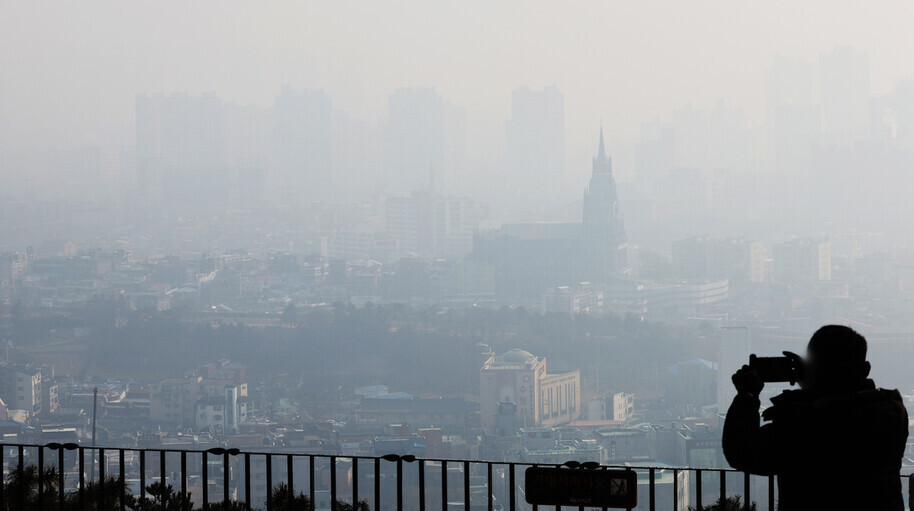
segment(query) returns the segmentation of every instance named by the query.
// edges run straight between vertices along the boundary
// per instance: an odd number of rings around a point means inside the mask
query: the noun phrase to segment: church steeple
[[[603,129],[601,122],[598,153],[593,160],[593,172],[587,189],[583,198],[583,213],[584,249],[587,259],[586,271],[588,280],[592,282],[606,282],[617,274],[628,272],[627,255],[627,244],[623,218],[619,206],[612,170],[612,162],[606,151]]]
[[[599,147],[597,159],[601,161],[606,160],[606,154],[604,142],[603,127],[601,122],[599,140]]]

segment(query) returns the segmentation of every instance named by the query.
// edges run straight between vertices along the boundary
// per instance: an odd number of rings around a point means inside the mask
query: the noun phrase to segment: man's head
[[[807,348],[805,387],[820,392],[838,392],[854,388],[869,376],[870,366],[866,361],[867,343],[864,337],[851,328],[838,325],[829,325],[821,328],[812,335]]]

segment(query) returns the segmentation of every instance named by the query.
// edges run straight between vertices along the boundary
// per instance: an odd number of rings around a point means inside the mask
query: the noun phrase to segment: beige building
[[[580,413],[581,404],[580,391],[580,371],[575,371],[559,374],[547,374],[545,357],[537,357],[526,351],[518,349],[513,349],[499,356],[491,356],[484,364],[480,372],[481,404],[481,421],[484,428],[495,429],[499,403],[516,403],[516,427],[552,426],[567,423],[577,418]]]

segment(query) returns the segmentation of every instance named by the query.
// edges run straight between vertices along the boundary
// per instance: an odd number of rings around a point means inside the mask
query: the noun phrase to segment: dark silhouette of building
[[[602,127],[601,126],[598,155],[593,159],[593,167],[591,179],[583,198],[583,225],[584,251],[586,258],[586,280],[594,282],[604,282],[614,275],[628,272],[627,251],[627,243],[622,214],[620,210],[615,181],[612,170],[612,160],[606,154]]]

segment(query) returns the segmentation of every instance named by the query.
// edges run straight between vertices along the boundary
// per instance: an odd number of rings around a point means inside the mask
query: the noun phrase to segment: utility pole
[[[96,434],[97,412],[97,401],[98,389],[96,386],[93,391],[93,404],[92,425],[92,429],[91,446],[94,447],[96,446]],[[94,479],[95,473],[95,465],[94,460],[90,465],[90,481]],[[100,458],[99,463],[103,462]],[[93,448],[93,455],[95,451]]]
[[[92,447],[96,447],[96,433],[97,411],[97,401],[98,389],[96,386],[93,391],[93,401],[92,436]]]

